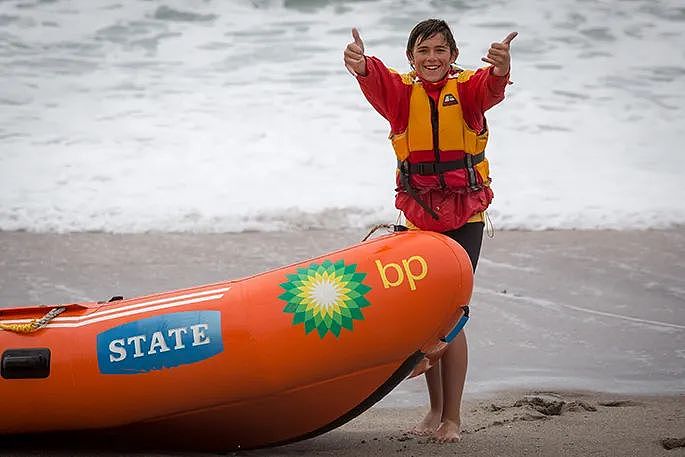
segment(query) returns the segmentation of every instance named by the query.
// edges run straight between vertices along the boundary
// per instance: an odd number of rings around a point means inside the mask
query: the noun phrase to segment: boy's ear
[[[413,53],[409,51],[406,51],[406,55],[408,60],[412,66],[412,67],[414,66],[414,62]]]
[[[455,63],[457,58],[458,58],[459,52],[459,50],[458,49],[453,52],[452,51],[451,63]]]

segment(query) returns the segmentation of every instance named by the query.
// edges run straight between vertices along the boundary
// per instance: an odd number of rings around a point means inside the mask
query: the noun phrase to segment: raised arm
[[[465,120],[472,129],[480,132],[485,128],[484,113],[489,109],[504,99],[505,89],[509,81],[510,64],[510,55],[509,50],[511,41],[517,36],[517,32],[511,32],[502,42],[492,43],[487,55],[481,59],[493,66],[479,69],[470,79],[462,84],[459,91]]]
[[[376,111],[389,121],[392,132],[397,133],[403,131],[406,127],[408,117],[409,101],[411,86],[404,83],[401,75],[385,66],[381,60],[375,57],[364,55],[364,45],[357,28],[352,28],[352,34],[354,41],[347,45],[344,52],[344,60],[345,66],[351,74],[355,76],[366,99],[373,106]]]

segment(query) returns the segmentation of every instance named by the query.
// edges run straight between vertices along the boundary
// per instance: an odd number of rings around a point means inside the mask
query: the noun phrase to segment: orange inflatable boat
[[[101,434],[134,446],[221,451],[277,445],[314,436],[337,427],[366,410],[408,376],[424,370],[465,323],[472,286],[472,267],[464,250],[453,239],[431,232],[414,231],[389,234],[313,259],[243,279],[129,299],[114,298],[108,302],[0,308],[0,396],[4,413],[0,415],[0,435],[89,430],[81,435]]]

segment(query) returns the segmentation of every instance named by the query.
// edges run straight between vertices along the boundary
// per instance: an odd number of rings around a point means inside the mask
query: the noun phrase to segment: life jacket
[[[409,221],[419,228],[426,230],[445,231],[461,227],[470,217],[486,209],[493,197],[490,187],[489,167],[485,152],[488,136],[487,125],[482,133],[474,131],[464,121],[457,84],[468,80],[475,72],[465,70],[450,76],[441,90],[437,103],[427,94],[421,82],[410,74],[402,76],[404,83],[412,85],[408,127],[404,132],[390,136],[398,161],[396,207],[402,210]]]

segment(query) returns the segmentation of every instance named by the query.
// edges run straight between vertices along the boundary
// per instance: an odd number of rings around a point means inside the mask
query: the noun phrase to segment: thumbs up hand
[[[494,66],[493,74],[497,76],[506,76],[510,70],[510,63],[511,59],[510,52],[510,43],[518,34],[518,32],[512,32],[501,42],[492,43],[489,49],[486,57],[481,58],[481,60]]]
[[[352,75],[355,76],[359,75],[364,77],[366,74],[366,61],[364,55],[364,45],[357,29],[353,27],[352,32],[353,42],[349,43],[344,50],[344,60],[345,66]]]

